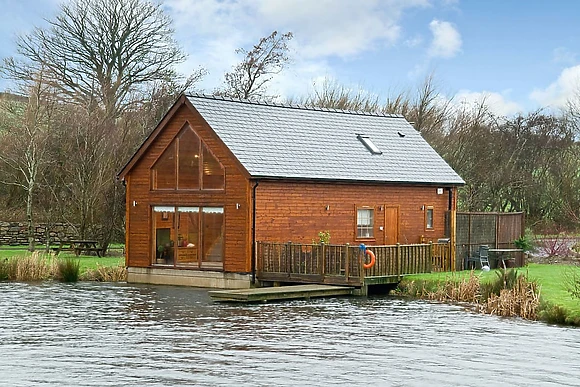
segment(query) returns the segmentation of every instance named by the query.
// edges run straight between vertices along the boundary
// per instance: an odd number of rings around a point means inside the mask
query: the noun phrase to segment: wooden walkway
[[[212,291],[208,292],[213,301],[228,302],[239,302],[243,303],[271,301],[276,300],[301,299],[308,299],[316,297],[326,297],[351,295],[355,287],[320,285],[297,285],[293,286],[286,286],[228,290]]]

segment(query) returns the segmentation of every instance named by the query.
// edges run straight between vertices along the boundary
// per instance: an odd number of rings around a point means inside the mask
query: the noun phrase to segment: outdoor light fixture
[[[236,209],[240,209],[240,204],[238,203],[236,203]]]
[[[134,200],[132,203],[134,207],[137,205],[137,202]]]
[[[326,211],[329,211],[330,207],[328,204],[326,207]]]

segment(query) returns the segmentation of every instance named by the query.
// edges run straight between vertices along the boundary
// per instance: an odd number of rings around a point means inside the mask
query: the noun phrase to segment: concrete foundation
[[[127,282],[132,283],[141,283],[173,285],[212,288],[227,289],[246,289],[251,287],[251,274],[230,273],[206,271],[184,270],[152,268],[143,268],[129,267],[127,270],[128,274],[127,278]]]

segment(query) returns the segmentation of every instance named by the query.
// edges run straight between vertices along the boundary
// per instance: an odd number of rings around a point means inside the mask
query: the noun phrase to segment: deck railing
[[[322,283],[360,285],[374,283],[381,283],[381,279],[397,280],[403,275],[437,271],[452,270],[449,243],[436,243],[409,245],[367,246],[376,256],[376,264],[369,269],[363,269],[363,263],[369,260],[358,246],[340,245],[280,243],[272,242],[257,242],[256,250],[257,258],[257,273],[258,279],[265,281]]]

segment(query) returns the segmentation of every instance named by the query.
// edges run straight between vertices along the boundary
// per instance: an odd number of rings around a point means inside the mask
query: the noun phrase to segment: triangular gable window
[[[224,189],[225,181],[225,169],[218,160],[190,127],[186,126],[178,135],[159,158],[152,168],[152,177],[153,189],[159,190],[174,189],[180,190],[219,189]]]

